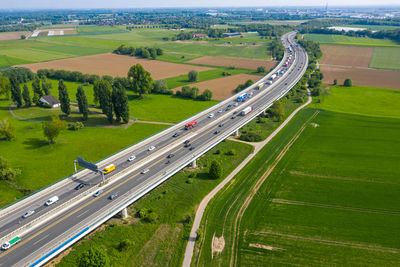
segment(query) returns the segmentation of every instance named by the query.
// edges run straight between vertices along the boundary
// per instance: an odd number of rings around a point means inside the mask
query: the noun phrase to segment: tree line
[[[139,47],[136,48],[132,46],[120,45],[117,49],[113,51],[113,53],[123,55],[127,55],[145,58],[147,58],[156,59],[158,55],[159,56],[163,54],[163,50],[160,48]]]
[[[67,81],[83,83],[93,84],[101,79],[99,75],[93,74],[83,74],[82,72],[78,71],[59,70],[49,69],[40,69],[37,71],[37,75],[47,77],[47,78]],[[112,76],[106,77],[102,79],[108,79]]]

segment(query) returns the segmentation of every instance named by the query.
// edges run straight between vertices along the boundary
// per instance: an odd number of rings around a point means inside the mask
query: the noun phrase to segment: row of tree
[[[139,57],[146,58],[156,59],[158,55],[159,56],[163,54],[163,50],[160,48],[140,47],[136,48],[131,46],[121,45],[117,48],[117,49],[113,51],[113,53],[123,55],[127,55]]]
[[[105,79],[109,80],[110,79],[114,79],[110,76],[108,76],[100,78],[100,76],[95,74],[83,74],[82,72],[78,71],[57,70],[51,69],[39,69],[37,72],[38,76],[42,77],[44,76],[48,78],[54,79],[74,82],[87,83],[93,84],[101,79]]]
[[[184,98],[197,99],[195,100],[210,101],[212,98],[213,94],[211,90],[207,89],[204,90],[202,94],[199,94],[199,88],[197,87],[183,86],[181,89],[176,91],[176,96]]]
[[[279,61],[280,60],[283,58],[285,48],[284,48],[282,44],[278,38],[277,38],[273,40],[270,45],[270,49],[272,58]]]

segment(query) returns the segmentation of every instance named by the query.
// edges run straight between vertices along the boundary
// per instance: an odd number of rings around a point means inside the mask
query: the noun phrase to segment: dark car
[[[78,190],[84,187],[86,185],[83,183],[81,183],[75,187],[75,190]]]
[[[213,133],[216,134],[221,133],[219,132],[221,131],[217,130]]]
[[[189,149],[191,151],[196,148],[194,146]]]
[[[191,140],[186,140],[184,143],[185,145],[189,143],[190,141]]]
[[[231,110],[230,109],[230,107],[228,107],[224,110],[227,111]]]
[[[187,143],[183,146],[186,147],[190,147],[192,145],[189,143]]]
[[[174,154],[170,154],[166,157],[169,158],[175,157],[174,156]]]
[[[222,123],[218,125],[220,126],[218,127],[223,127],[225,125]]]
[[[174,137],[176,137],[180,135],[177,131],[173,136]]]
[[[231,119],[235,119],[236,117],[237,116],[232,116]]]
[[[116,192],[115,194],[111,194],[109,197],[110,200],[112,200],[118,197],[118,195]]]

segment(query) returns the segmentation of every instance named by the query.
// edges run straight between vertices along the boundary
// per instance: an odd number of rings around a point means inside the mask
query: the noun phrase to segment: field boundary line
[[[314,207],[329,208],[343,210],[356,211],[361,212],[372,213],[387,214],[396,215],[400,215],[400,211],[396,211],[380,210],[363,208],[346,206],[334,205],[319,203],[308,202],[291,200],[281,199],[276,199],[272,199],[273,204],[274,203],[285,204],[293,205],[306,206]]]
[[[238,243],[238,236],[240,233],[240,229],[241,221],[245,212],[253,199],[253,198],[260,188],[265,181],[273,171],[278,164],[281,160],[286,154],[295,142],[300,136],[306,128],[309,123],[318,115],[320,111],[318,110],[313,113],[313,114],[302,126],[289,142],[285,146],[278,155],[272,164],[267,169],[261,177],[256,183],[250,191],[249,195],[244,202],[237,215],[235,220],[233,232],[232,243],[232,248],[231,255],[230,266],[237,266],[237,254],[238,245],[235,243]]]
[[[332,179],[348,181],[356,181],[374,183],[387,184],[396,185],[400,185],[400,183],[392,182],[377,181],[373,180],[366,179],[354,177],[336,176],[324,175],[308,173],[303,172],[299,171],[291,170],[293,171],[287,171],[291,174],[292,174],[300,176],[307,176],[315,178]]]
[[[347,242],[330,240],[311,237],[307,237],[303,236],[287,234],[272,232],[253,232],[252,235],[263,235],[265,236],[270,235],[282,237],[290,239],[308,241],[321,243],[338,246],[344,246],[362,249],[369,250],[379,251],[381,252],[400,253],[400,249],[395,248],[385,247],[375,245],[371,245],[359,243]]]
[[[192,227],[188,240],[182,265],[184,267],[190,267],[191,261],[193,256],[194,248],[195,243],[197,238],[197,230],[199,229],[202,218],[206,208],[208,204],[220,190],[224,188],[226,184],[228,184],[243,167],[266,145],[289,123],[298,112],[307,106],[312,102],[311,92],[307,88],[308,94],[308,98],[307,102],[302,105],[292,112],[280,126],[273,132],[263,141],[258,143],[251,143],[255,148],[253,152],[239,164],[237,168],[235,169],[219,184],[207,195],[203,198],[199,205],[195,215],[194,221]]]

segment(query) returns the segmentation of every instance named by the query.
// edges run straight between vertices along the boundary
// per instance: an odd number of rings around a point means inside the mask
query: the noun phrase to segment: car
[[[239,104],[237,102],[233,105],[235,106],[238,106]]]
[[[177,131],[173,136],[174,137],[178,137],[180,135]]]
[[[230,109],[230,107],[228,107],[224,110],[227,111],[231,110]]]
[[[242,100],[242,102],[246,102],[247,100],[247,98],[246,98]]]
[[[285,82],[285,85],[287,85],[287,82]]]
[[[218,127],[223,127],[225,125],[222,123],[218,125],[220,126]]]
[[[190,147],[192,145],[189,143],[187,143],[183,146],[186,147]]]
[[[193,148],[192,146],[189,150],[191,151],[195,149],[194,145]]]
[[[232,116],[231,119],[235,119],[236,117],[237,116]]]
[[[155,146],[150,146],[148,149],[148,151],[151,151],[155,149]]]
[[[222,109],[218,111],[218,113],[222,113],[224,111]]]
[[[213,118],[214,117],[214,113],[212,113],[208,115],[208,118]]]
[[[188,140],[185,140],[184,144],[188,144],[190,142],[189,138]]]
[[[170,154],[166,157],[169,158],[175,157],[174,156],[174,154]]]
[[[141,173],[143,174],[147,174],[145,173],[149,172],[149,169],[143,169]]]
[[[136,156],[133,155],[129,157],[128,160],[130,162],[136,159]]]
[[[233,114],[236,114],[237,112],[238,111],[234,111]]]
[[[103,190],[101,189],[97,191],[96,191],[93,196],[94,197],[96,197],[103,193]]]
[[[78,190],[84,187],[86,185],[83,183],[78,184],[75,188],[75,190]]]
[[[115,194],[111,194],[109,197],[110,200],[112,200],[118,197],[118,195],[116,192]]]
[[[221,131],[217,130],[213,133],[216,134],[221,133],[219,132]]]
[[[21,217],[26,218],[30,216],[36,212],[33,210],[29,210]]]

